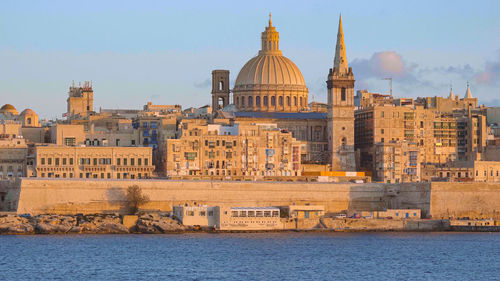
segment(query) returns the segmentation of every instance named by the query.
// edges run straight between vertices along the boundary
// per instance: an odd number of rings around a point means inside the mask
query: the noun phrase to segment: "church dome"
[[[13,105],[9,104],[4,104],[0,109],[0,113],[7,114],[18,115],[18,111],[17,110]]]
[[[298,86],[295,88],[304,89],[306,88],[304,79],[298,67],[289,59],[282,55],[270,54],[272,55],[259,55],[249,60],[243,67],[237,77],[235,85],[235,89],[243,89],[247,86],[263,85],[288,86]]]
[[[291,60],[284,56],[279,48],[279,34],[273,25],[270,17],[269,23],[262,35],[262,47],[257,56],[251,59],[243,66],[238,75],[233,90],[234,95],[233,99],[236,106],[240,111],[294,112],[298,112],[307,106],[308,90],[300,70]]]

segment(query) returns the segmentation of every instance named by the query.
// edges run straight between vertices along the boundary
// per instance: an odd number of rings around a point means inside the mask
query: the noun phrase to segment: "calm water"
[[[500,233],[364,233],[358,234],[346,233],[266,233],[244,234],[202,234],[154,235],[83,235],[61,236],[0,236],[0,280],[41,279],[80,280],[135,280],[139,279],[156,280],[348,280],[382,280],[386,279],[411,280],[500,280]]]

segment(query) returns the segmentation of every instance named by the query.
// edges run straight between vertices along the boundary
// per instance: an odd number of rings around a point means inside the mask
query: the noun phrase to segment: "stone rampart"
[[[477,182],[469,183],[463,183],[433,182],[431,186],[431,193],[430,208],[431,214],[433,219],[452,218],[461,218],[468,217],[472,219],[491,218],[500,219],[500,183],[481,183]]]
[[[301,205],[308,204],[325,206],[325,212],[339,212],[345,210],[383,210],[387,208],[421,208],[424,215],[429,209],[428,198],[429,184],[408,184],[392,185],[372,183],[364,184],[340,183],[273,182],[206,181],[146,180],[59,179],[46,179],[22,178],[17,213],[41,214],[46,213],[63,214],[116,212],[125,213],[127,209],[125,204],[127,186],[138,185],[151,200],[143,209],[167,211],[172,210],[172,205],[187,204],[195,204],[238,206],[284,206],[294,204]]]

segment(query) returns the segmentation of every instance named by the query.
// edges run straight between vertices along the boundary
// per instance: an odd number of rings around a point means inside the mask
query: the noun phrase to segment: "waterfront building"
[[[133,179],[148,178],[152,177],[154,169],[152,162],[152,148],[148,147],[87,147],[43,145],[37,145],[34,152],[35,156],[34,167],[35,173],[34,177],[45,178],[88,178],[111,179]]]
[[[199,205],[193,206],[187,205],[181,206],[173,206],[173,214],[176,219],[182,224],[186,226],[191,226],[208,227],[212,228],[216,226],[218,213],[216,207],[204,205]]]
[[[325,210],[324,206],[320,205],[290,205],[283,208],[286,213],[288,214],[288,218],[300,219],[317,218],[324,216],[324,212]]]
[[[280,209],[276,207],[232,207],[222,206],[216,208],[216,214],[218,218],[216,227],[220,230],[266,230],[281,229],[283,228],[280,216]]]

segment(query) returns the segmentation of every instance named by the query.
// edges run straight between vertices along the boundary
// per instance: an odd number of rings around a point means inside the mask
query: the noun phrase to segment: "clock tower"
[[[330,162],[332,171],[356,171],[354,144],[354,84],[355,82],[352,68],[348,66],[346,55],[341,17],[339,18],[339,24],[334,62],[333,68],[330,68],[327,81],[328,113],[328,141],[330,157]]]

